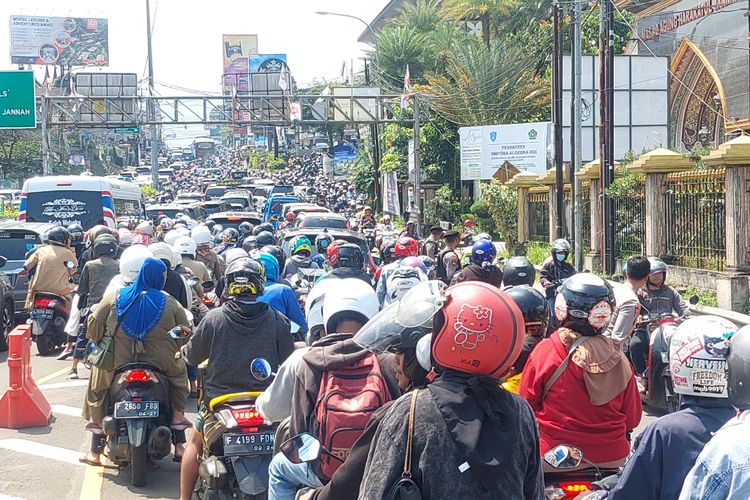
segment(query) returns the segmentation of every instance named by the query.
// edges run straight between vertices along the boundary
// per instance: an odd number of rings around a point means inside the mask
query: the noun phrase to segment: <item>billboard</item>
[[[35,85],[33,71],[1,71],[0,76],[0,110],[0,129],[32,128],[36,127]]]
[[[108,37],[108,20],[99,18],[48,17],[33,16],[10,16],[10,46],[11,64],[24,64],[78,66],[107,66],[109,62]]]
[[[482,180],[491,179],[499,169],[508,163],[520,171],[528,171],[542,175],[547,170],[547,153],[551,137],[551,125],[548,121],[518,124],[459,127],[460,143],[461,180]]]
[[[356,162],[358,157],[357,152],[357,141],[347,141],[345,142],[337,142],[333,147],[332,153],[333,155],[333,159],[332,163],[334,176],[342,176],[349,175],[353,166]]]
[[[223,78],[223,86],[225,94],[231,93],[233,86],[239,92],[247,92],[249,89],[249,61],[252,56],[258,53],[258,35],[232,35],[224,34],[222,38]]]
[[[249,73],[280,73],[283,67],[287,65],[287,58],[286,54],[256,54],[250,58],[249,65]]]

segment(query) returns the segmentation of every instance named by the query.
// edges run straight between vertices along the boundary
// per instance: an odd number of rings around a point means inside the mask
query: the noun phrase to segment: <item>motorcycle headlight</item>
[[[567,493],[561,488],[557,486],[545,486],[545,496],[546,500],[561,500],[567,498]]]

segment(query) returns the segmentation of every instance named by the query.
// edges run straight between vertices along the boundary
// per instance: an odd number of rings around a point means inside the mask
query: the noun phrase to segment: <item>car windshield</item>
[[[153,220],[159,217],[165,216],[174,220],[178,214],[184,213],[183,209],[177,208],[157,208],[159,209],[151,208],[147,208],[146,211],[148,217]]]

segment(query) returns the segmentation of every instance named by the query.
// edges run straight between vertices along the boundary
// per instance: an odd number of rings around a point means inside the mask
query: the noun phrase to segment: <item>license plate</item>
[[[243,434],[224,434],[224,456],[267,455],[273,454],[275,433],[274,431],[264,431],[260,432]]]
[[[31,317],[35,319],[52,319],[54,315],[54,311],[50,309],[34,309],[31,314]]]
[[[154,418],[159,417],[159,401],[143,401],[139,402],[127,401],[123,401],[115,403],[114,412],[114,418],[119,419],[148,418]]]

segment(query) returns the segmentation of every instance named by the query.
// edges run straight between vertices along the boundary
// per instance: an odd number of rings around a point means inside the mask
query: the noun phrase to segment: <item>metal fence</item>
[[[725,168],[719,168],[667,174],[665,184],[665,193],[666,211],[665,215],[666,231],[666,255],[674,265],[720,271],[724,269],[726,256]]]
[[[645,251],[645,182],[641,181],[633,192],[628,195],[614,198],[615,226],[615,247],[618,258],[627,258],[633,255],[643,255]]]
[[[549,242],[549,190],[546,188],[531,188],[529,191],[529,239],[533,241],[540,241]]]
[[[578,214],[575,214],[582,219],[582,240],[584,251],[590,251],[591,247],[591,214],[590,191],[590,187],[589,183],[583,183],[580,190],[577,194],[579,201],[579,205],[580,209]]]

